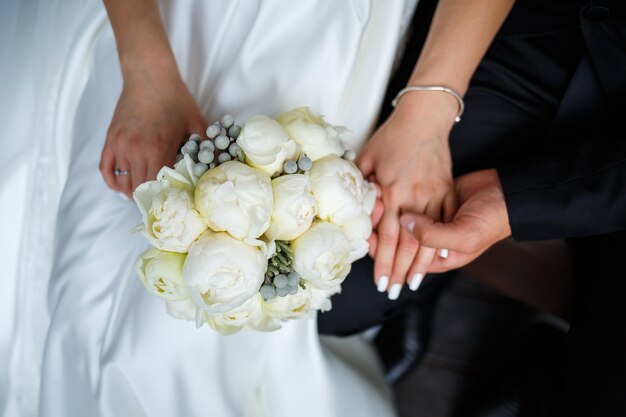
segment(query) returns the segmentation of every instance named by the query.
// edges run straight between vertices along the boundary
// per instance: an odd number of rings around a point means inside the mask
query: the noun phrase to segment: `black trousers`
[[[527,1],[519,0],[477,70],[465,97],[466,112],[461,123],[452,130],[450,141],[455,175],[488,168],[506,169],[517,164],[521,157],[528,160],[547,146],[554,146],[551,134],[555,116],[574,73],[586,53],[579,25],[581,3],[565,1]],[[547,391],[526,393],[521,397],[529,401],[522,405],[522,414],[530,416],[626,416],[626,261],[626,236],[623,232],[571,240],[574,257],[574,304],[571,331],[567,338],[567,348],[562,357],[561,372],[554,375]],[[414,293],[405,288],[397,301],[391,301],[376,291],[373,283],[372,260],[366,259],[358,262],[344,284],[342,294],[333,297],[333,310],[318,317],[319,330],[323,334],[347,335],[390,320],[408,303],[429,303],[433,295],[445,286],[447,275],[428,275],[419,291]],[[425,17],[432,13],[434,2],[422,1],[414,22],[422,24],[415,30],[400,68],[390,84],[386,103],[405,85],[421,47],[427,27]],[[382,111],[383,120],[391,110],[387,104]],[[533,390],[532,383],[527,388]]]

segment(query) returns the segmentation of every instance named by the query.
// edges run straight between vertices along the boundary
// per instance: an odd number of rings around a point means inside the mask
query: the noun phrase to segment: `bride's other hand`
[[[371,247],[370,254],[375,254],[375,278],[382,292],[396,284],[403,285],[409,277],[425,274],[435,254],[435,249],[420,246],[413,236],[400,227],[399,216],[403,210],[409,210],[427,215],[434,220],[448,220],[454,214],[456,207],[454,184],[452,176],[448,137],[458,107],[455,99],[445,94],[434,94],[426,92],[409,94],[403,97],[397,108],[388,119],[375,133],[362,152],[357,162],[365,176],[375,173],[377,182],[382,188],[381,200],[375,209],[372,219],[377,231],[370,241]],[[390,296],[395,296],[390,288]]]
[[[101,159],[100,170],[107,184],[113,189],[122,192],[130,197],[134,189],[143,182],[154,179],[161,167],[173,164],[179,147],[184,138],[192,133],[204,134],[206,123],[196,103],[184,84],[179,78],[156,80],[146,78],[125,84],[108,131]],[[115,175],[115,168],[128,171],[128,175]]]
[[[375,134],[364,150],[358,162],[364,174],[376,176],[383,190],[382,199],[384,209],[375,240],[375,278],[379,291],[389,290],[389,299],[397,299],[408,274],[411,289],[417,289],[435,253],[435,249],[422,246],[399,224],[399,216],[403,210],[424,214],[434,220],[449,220],[456,208],[452,182],[448,135],[459,107],[452,95],[444,92],[420,91],[405,94],[388,120]],[[463,96],[475,70],[513,4],[513,0],[495,2],[487,0],[440,0],[425,43],[408,84],[410,86],[446,86]]]
[[[106,9],[114,31],[123,78],[123,88],[109,128],[100,163],[100,170],[107,184],[113,189],[124,193],[130,197],[134,189],[141,183],[154,178],[161,167],[173,163],[179,146],[187,135],[193,133],[204,134],[206,123],[194,99],[181,78],[160,17],[156,0],[105,0]]]

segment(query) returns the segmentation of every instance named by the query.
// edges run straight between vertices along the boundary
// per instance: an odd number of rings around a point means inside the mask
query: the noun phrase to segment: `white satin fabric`
[[[105,14],[100,0],[31,0],[0,2],[0,124],[0,231],[0,262],[2,266],[0,300],[0,406],[0,417],[30,417],[38,415],[41,358],[49,320],[46,302],[47,287],[52,261],[54,230],[57,209],[67,170],[71,133],[76,105],[88,77],[87,56],[96,34],[105,22]]]
[[[392,416],[394,412],[375,352],[363,338],[326,339],[318,337],[315,320],[294,321],[273,333],[242,332],[224,337],[207,328],[195,329],[193,323],[174,320],[165,314],[163,302],[147,293],[132,270],[135,257],[148,246],[142,237],[130,234],[130,229],[141,221],[136,206],[108,189],[97,170],[105,134],[122,87],[113,34],[108,24],[98,31],[93,51],[87,55],[91,70],[74,119],[68,178],[60,204],[48,298],[51,320],[43,357],[39,416],[274,416]],[[405,1],[361,0],[328,1],[324,0],[213,0],[206,2],[179,0],[163,4],[162,13],[181,73],[209,121],[229,112],[241,121],[256,113],[274,114],[306,104],[324,114],[329,122],[350,127],[349,143],[358,149],[375,121],[398,42],[401,23],[407,11]]]

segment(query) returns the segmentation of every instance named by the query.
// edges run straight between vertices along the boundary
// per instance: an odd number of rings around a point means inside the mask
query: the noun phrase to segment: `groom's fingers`
[[[454,252],[452,251],[446,259],[438,257],[435,257],[428,270],[428,273],[441,273],[460,268],[465,266],[473,261],[483,253],[483,251],[474,252],[469,254],[465,253]]]
[[[401,225],[411,231],[421,245],[434,248],[444,248],[449,250],[468,254],[478,251],[481,246],[481,236],[480,231],[466,223],[456,218],[449,223],[436,222],[427,216],[413,213],[407,213],[402,215],[401,220]]]
[[[441,216],[443,222],[450,222],[454,217],[458,208],[457,203],[457,199],[456,195],[454,191],[450,191],[444,198],[442,204],[442,211]]]

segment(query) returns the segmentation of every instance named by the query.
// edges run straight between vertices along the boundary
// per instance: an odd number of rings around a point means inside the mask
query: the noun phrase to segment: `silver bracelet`
[[[409,86],[399,91],[395,98],[393,99],[391,103],[394,108],[396,107],[401,97],[405,94],[412,91],[440,91],[448,93],[455,97],[457,101],[459,106],[459,110],[457,115],[454,120],[457,124],[460,121],[465,107],[463,99],[459,93],[452,89],[444,86],[435,86]]]

